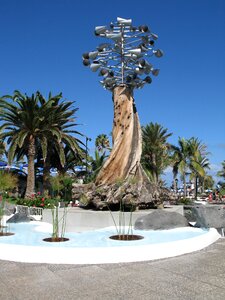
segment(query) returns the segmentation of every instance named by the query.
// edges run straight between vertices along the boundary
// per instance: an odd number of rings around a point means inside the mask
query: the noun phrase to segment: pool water
[[[108,237],[117,234],[115,227],[111,227],[78,233],[66,233],[65,237],[70,239],[67,242],[53,243],[44,242],[43,239],[46,238],[51,237],[51,228],[50,224],[39,222],[32,223],[11,223],[8,230],[16,235],[0,237],[0,244],[32,246],[50,247],[53,248],[57,247],[70,248],[114,247],[150,245],[174,242],[201,236],[209,232],[207,229],[194,228],[190,227],[172,229],[168,230],[159,230],[155,231],[151,230],[146,231],[140,230],[133,230],[133,234],[143,236],[144,239],[133,241],[123,241],[113,240]]]

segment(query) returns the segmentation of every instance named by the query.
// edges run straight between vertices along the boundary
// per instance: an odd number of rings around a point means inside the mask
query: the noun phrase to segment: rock
[[[72,199],[75,200],[80,200],[78,199],[82,196],[81,195],[85,194],[90,190],[95,190],[95,185],[93,184],[81,184],[73,183],[72,194]]]
[[[134,202],[134,198],[133,194],[129,193],[127,194],[123,197],[123,203],[125,204],[132,205],[136,204]]]
[[[180,214],[176,212],[169,212],[164,210],[158,209],[156,210],[155,210],[151,213],[147,215],[139,217],[136,221],[134,227],[139,230],[160,230],[176,228],[189,226],[188,222],[185,217],[184,217]]]
[[[185,218],[189,221],[187,222],[196,222],[196,218],[193,214],[192,207],[193,209],[193,205],[186,205],[182,206],[184,207],[184,214]]]
[[[29,208],[27,206],[17,205],[17,210],[15,211],[17,211],[12,217],[7,220],[7,223],[16,223],[25,222],[29,222],[36,219],[32,218],[34,217],[29,216]]]
[[[14,214],[16,210],[16,208],[14,204],[11,204],[6,202],[5,204],[4,211],[4,215],[9,216],[12,214]]]
[[[103,209],[109,207],[120,207],[121,200],[123,204],[128,204],[132,203],[135,207],[148,208],[155,208],[161,203],[169,198],[170,194],[168,190],[158,187],[147,180],[142,182],[142,181],[135,180],[128,179],[130,180],[119,181],[113,184],[109,185],[103,185],[97,186],[93,183],[85,184],[73,184],[72,195],[73,201],[80,201],[80,206],[84,208],[88,208]]]
[[[7,223],[16,223],[25,222],[29,222],[34,218],[28,217],[28,216],[24,214],[23,214],[18,213],[14,214],[11,218],[7,220]]]
[[[201,206],[194,206],[190,208],[192,213],[192,217],[194,221],[196,221],[195,227],[208,228],[225,228],[225,211],[224,206],[220,205],[203,205]]]

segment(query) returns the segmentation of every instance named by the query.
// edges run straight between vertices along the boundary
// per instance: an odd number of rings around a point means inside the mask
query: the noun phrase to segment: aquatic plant
[[[110,237],[111,239],[120,240],[125,240],[123,241],[130,240],[135,240],[140,239],[143,237],[136,235],[133,234],[133,224],[132,226],[133,220],[133,211],[135,211],[136,206],[134,201],[132,200],[134,199],[130,199],[129,204],[127,201],[125,202],[122,196],[123,195],[121,195],[119,203],[119,213],[118,220],[117,222],[114,216],[114,214],[108,204],[109,211],[113,221],[116,231],[117,234]],[[126,216],[127,212],[129,214],[128,219],[128,223]]]
[[[62,216],[60,216],[59,211],[59,204],[58,200],[52,200],[50,208],[51,208],[52,220],[52,231],[51,238],[47,238],[43,240],[45,241],[52,242],[60,242],[69,240],[65,237],[67,213],[68,210],[66,206],[63,209]]]

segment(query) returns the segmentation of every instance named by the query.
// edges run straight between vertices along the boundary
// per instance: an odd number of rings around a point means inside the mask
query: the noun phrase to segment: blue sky
[[[108,24],[118,16],[126,18],[132,18],[134,25],[147,24],[159,37],[156,46],[163,49],[165,54],[161,59],[154,58],[151,62],[155,67],[160,68],[160,75],[154,78],[153,83],[142,90],[135,91],[135,98],[140,120],[142,125],[152,122],[157,122],[164,126],[173,134],[169,141],[176,145],[179,136],[187,138],[194,136],[206,143],[211,154],[210,159],[212,166],[212,172],[216,172],[225,158],[225,103],[225,0],[169,0],[153,1],[149,0],[135,1],[121,1],[42,0],[0,0],[0,43],[1,47],[0,64],[1,68],[0,77],[0,95],[11,94],[16,89],[29,94],[38,90],[47,96],[48,92],[57,93],[62,92],[65,98],[76,101],[75,106],[79,107],[77,123],[83,124],[78,129],[93,140],[89,145],[92,152],[94,147],[94,140],[98,134],[103,133],[110,134],[112,127],[113,110],[110,92],[104,90],[98,82],[99,76],[83,66],[81,59],[82,53],[93,50],[104,40],[96,37],[93,33],[95,26]]]

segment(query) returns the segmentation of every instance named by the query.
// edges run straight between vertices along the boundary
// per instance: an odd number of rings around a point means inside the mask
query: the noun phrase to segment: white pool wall
[[[208,246],[218,240],[220,237],[216,229],[211,229],[203,234],[192,238],[176,241],[149,245],[129,246],[124,245],[123,247],[108,247],[72,248],[60,247],[56,248],[46,247],[3,244],[0,245],[0,259],[19,262],[34,263],[66,264],[100,264],[121,263],[145,261],[167,258],[176,256],[200,250]],[[187,230],[187,228],[178,228],[175,230],[183,231]],[[188,228],[188,230],[196,230],[192,229]]]
[[[66,220],[66,232],[80,232],[114,226],[113,220],[109,211],[99,211],[87,210],[79,208],[68,208]],[[152,213],[155,209],[150,209],[148,210],[138,210],[132,213],[132,225],[134,225],[136,219],[142,216]],[[52,215],[50,209],[43,209],[43,221],[48,223],[52,223]],[[171,212],[175,212],[179,213],[183,216],[183,206],[170,206],[172,207],[162,209]],[[119,211],[112,212],[114,218],[117,224],[119,219],[119,213]],[[125,211],[126,224],[129,224],[130,213]],[[60,207],[59,212],[59,216],[62,217],[64,209]]]

